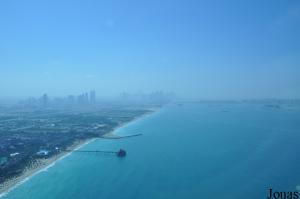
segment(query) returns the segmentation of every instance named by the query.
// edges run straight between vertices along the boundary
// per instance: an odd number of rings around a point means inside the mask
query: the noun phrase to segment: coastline
[[[153,109],[149,110],[149,112],[144,114],[140,116],[134,117],[131,121],[123,123],[117,126],[111,131],[107,133],[104,134],[100,137],[99,138],[111,139],[122,138],[122,137],[114,133],[117,130],[123,127],[128,125],[128,124],[136,122],[136,121],[144,118],[152,114],[158,110]]]
[[[74,143],[66,149],[71,150],[71,152],[61,152],[58,154],[52,157],[46,159],[44,158],[38,160],[38,162],[33,165],[28,165],[20,175],[13,178],[9,179],[0,185],[0,198],[4,197],[6,195],[11,191],[13,190],[27,181],[31,178],[40,173],[40,172],[47,171],[47,169],[53,166],[59,161],[70,155],[72,152],[72,150],[77,150],[92,142],[97,139],[101,138],[112,139],[113,139],[119,136],[114,133],[117,129],[119,129],[131,123],[135,122],[138,120],[148,116],[153,113],[159,109],[149,109],[149,112],[146,113],[142,115],[135,117],[131,120],[118,125],[110,131],[106,133],[99,137],[84,139],[86,140],[81,140]]]
[[[11,191],[27,181],[31,178],[40,173],[40,172],[47,171],[47,169],[53,166],[59,161],[63,159],[72,153],[73,152],[62,152],[52,157],[46,159],[44,158],[38,159],[37,163],[27,166],[24,170],[20,175],[13,178],[9,179],[0,185],[0,198],[4,197],[5,195]],[[97,138],[93,138],[89,139],[83,140],[76,142],[67,148],[69,150],[76,150],[95,140]]]

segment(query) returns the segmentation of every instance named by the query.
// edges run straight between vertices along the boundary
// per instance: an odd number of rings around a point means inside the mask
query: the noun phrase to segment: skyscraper
[[[96,94],[95,90],[91,90],[90,93],[90,102],[91,104],[95,104],[96,102]]]
[[[44,94],[41,98],[41,102],[43,107],[46,107],[48,105],[49,99],[47,94]]]
[[[89,103],[89,97],[87,92],[85,93],[84,94],[84,103],[87,104]]]

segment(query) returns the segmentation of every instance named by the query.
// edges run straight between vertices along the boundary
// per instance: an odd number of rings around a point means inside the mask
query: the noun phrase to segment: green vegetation
[[[48,158],[58,153],[74,143],[74,142],[102,136],[102,135],[111,131],[119,125],[123,124],[149,111],[144,109],[114,108],[109,108],[103,109],[98,108],[93,110],[33,110],[25,111],[11,110],[0,113],[0,169],[0,184],[6,180],[21,173],[25,167],[40,158]],[[45,154],[40,151],[46,152]]]

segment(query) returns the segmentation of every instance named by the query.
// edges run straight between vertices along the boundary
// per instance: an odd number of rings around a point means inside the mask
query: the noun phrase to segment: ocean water
[[[128,154],[124,159],[111,155],[73,153],[51,167],[36,175],[3,197],[9,199],[90,199],[98,198],[109,199],[149,199],[158,198],[169,199],[185,198],[242,199],[267,198],[268,189],[272,188],[280,191],[295,191],[297,185],[300,185],[300,110],[267,108],[262,105],[236,104],[207,104],[187,103],[180,106],[175,104],[166,106],[157,112],[117,130],[118,134],[144,133],[142,136],[119,140],[107,140],[99,139],[83,147],[84,150],[117,150],[121,148],[125,149]]]

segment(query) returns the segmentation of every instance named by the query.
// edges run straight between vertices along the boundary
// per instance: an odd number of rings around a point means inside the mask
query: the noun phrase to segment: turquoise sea
[[[264,106],[263,104],[216,104],[185,103],[181,105],[174,104],[169,105],[149,116],[140,119],[122,128],[118,129],[116,133],[121,134],[143,133],[142,136],[119,140],[107,140],[99,139],[81,148],[87,150],[117,150],[121,148],[125,149],[128,154],[124,159],[111,155],[73,153],[46,170],[33,177],[2,198],[9,199],[109,199],[152,199],[156,198],[169,199],[185,198],[222,199],[252,199],[267,198],[268,189],[272,188],[280,191],[295,191],[300,182],[300,110],[285,108],[278,109]]]

